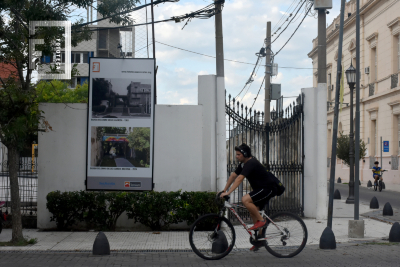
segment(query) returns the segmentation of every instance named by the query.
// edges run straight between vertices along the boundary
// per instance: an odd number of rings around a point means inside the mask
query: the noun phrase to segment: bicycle
[[[377,191],[378,188],[380,192],[382,191],[383,187],[383,183],[382,179],[383,173],[384,172],[388,170],[381,170],[381,174],[378,180],[378,183],[375,183],[374,181],[374,191]]]
[[[191,247],[196,254],[200,257],[207,260],[218,260],[228,255],[232,250],[235,244],[236,236],[235,229],[229,219],[224,216],[226,209],[233,213],[249,235],[251,244],[261,247],[264,246],[268,252],[274,256],[281,258],[290,258],[300,253],[306,245],[308,234],[306,226],[302,219],[297,215],[287,212],[276,213],[270,217],[264,211],[268,204],[259,212],[263,218],[267,219],[267,224],[261,229],[252,232],[235,210],[235,208],[246,208],[240,205],[228,203],[229,197],[225,196],[225,201],[222,200],[222,204],[219,204],[219,214],[207,214],[202,216],[195,221],[190,230],[189,236],[189,240]],[[216,197],[220,199],[220,192]]]

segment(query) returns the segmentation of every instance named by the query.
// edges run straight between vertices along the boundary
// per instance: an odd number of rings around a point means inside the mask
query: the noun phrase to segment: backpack
[[[285,190],[285,188],[284,186],[280,181],[275,175],[268,171],[269,178],[274,181],[274,186],[276,190],[276,195],[279,196],[283,194]]]

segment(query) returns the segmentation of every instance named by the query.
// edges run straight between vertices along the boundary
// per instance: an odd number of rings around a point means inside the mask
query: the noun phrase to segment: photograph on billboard
[[[148,79],[127,79],[95,78],[92,80],[94,89],[92,92],[92,118],[149,118],[151,114],[151,98],[152,100],[151,87],[152,81]]]
[[[87,179],[86,184],[88,190],[152,190],[153,135],[154,109],[154,59],[124,59],[102,58],[90,58],[90,65],[89,92],[87,166]]]

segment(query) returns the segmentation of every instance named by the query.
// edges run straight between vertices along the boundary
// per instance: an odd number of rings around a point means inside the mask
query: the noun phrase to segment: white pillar
[[[202,186],[205,188],[210,188],[211,191],[217,191],[217,159],[216,130],[216,103],[217,99],[216,92],[216,75],[200,75],[198,78],[198,104],[203,106],[203,154],[202,158],[203,170],[203,177],[202,181],[209,181]]]
[[[317,127],[317,156],[316,169],[317,193],[317,197],[316,201],[317,205],[316,215],[316,219],[327,219],[327,205],[328,201],[327,186],[327,174],[326,170],[327,166],[327,103],[327,83],[319,83],[316,94],[317,105],[316,107],[317,121],[316,119]]]
[[[326,160],[327,156],[327,128],[326,97],[326,84],[322,84],[317,88],[305,88],[301,90],[304,95],[304,145],[305,149],[304,153],[305,157],[304,162],[304,216],[319,219],[327,219],[327,175],[326,168],[327,164]]]
[[[223,190],[226,184],[227,178],[227,164],[226,132],[225,109],[225,88],[224,77],[218,77],[216,82],[217,86],[217,105],[216,109],[217,113],[216,117],[217,119],[216,123],[217,125],[217,188],[218,192]]]

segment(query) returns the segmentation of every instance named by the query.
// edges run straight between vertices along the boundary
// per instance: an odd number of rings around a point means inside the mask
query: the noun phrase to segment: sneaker
[[[255,252],[259,250],[259,247],[257,246],[252,246],[250,249],[250,251]]]
[[[250,228],[248,229],[251,230],[255,230],[263,227],[264,225],[265,227],[266,221],[266,220],[262,221],[258,221]]]

